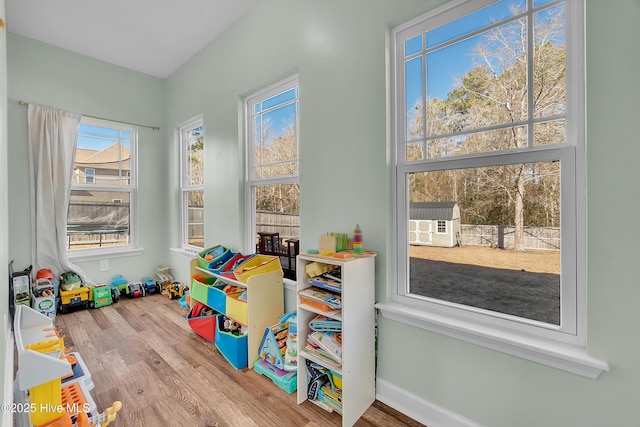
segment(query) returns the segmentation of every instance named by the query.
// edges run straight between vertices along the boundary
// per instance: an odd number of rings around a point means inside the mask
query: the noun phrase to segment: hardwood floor
[[[57,316],[55,324],[65,334],[65,345],[80,354],[90,371],[95,388],[91,394],[101,412],[116,400],[122,401],[123,407],[112,426],[216,426],[341,426],[341,417],[335,413],[329,413],[309,402],[297,405],[295,393],[290,395],[251,369],[237,370],[230,365],[212,344],[195,334],[185,320],[186,312],[175,300],[158,294],[130,300],[122,299],[118,303],[97,309],[79,311]],[[418,426],[422,425],[376,400],[355,426]]]

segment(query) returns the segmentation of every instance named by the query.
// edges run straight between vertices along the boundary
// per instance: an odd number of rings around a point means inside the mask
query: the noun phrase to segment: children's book
[[[342,360],[342,355],[341,334],[336,332],[322,332],[316,331],[309,334],[307,341],[317,346],[330,357],[340,364]]]
[[[339,293],[343,290],[340,282],[334,281],[336,280],[326,278],[322,276],[316,276],[318,277],[309,278],[309,283],[320,288]]]
[[[314,331],[330,331],[341,332],[342,328],[342,322],[338,320],[330,318],[326,316],[322,315],[318,315],[309,322],[309,327]]]
[[[299,293],[300,296],[313,301],[323,304],[327,306],[332,310],[336,310],[341,308],[341,296],[337,294],[312,286],[312,287],[302,290]]]

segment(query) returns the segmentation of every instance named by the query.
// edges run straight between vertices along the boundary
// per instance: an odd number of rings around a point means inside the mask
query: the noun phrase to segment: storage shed
[[[425,245],[443,247],[451,247],[458,246],[460,241],[460,210],[457,202],[413,202],[410,204],[409,221],[409,244],[418,245]]]

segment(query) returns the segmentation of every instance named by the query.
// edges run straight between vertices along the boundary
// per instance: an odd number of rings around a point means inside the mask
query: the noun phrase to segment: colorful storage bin
[[[282,272],[282,269],[279,257],[266,255],[255,254],[241,264],[234,270],[234,274],[237,280],[246,284],[249,278],[255,275],[261,274],[274,271],[278,271]]]
[[[208,294],[209,287],[215,282],[215,278],[205,278],[197,276],[193,276],[191,285],[190,294],[192,298],[198,301],[205,303],[207,302]]]
[[[248,325],[248,311],[246,299],[241,301],[239,298],[244,293],[240,293],[228,294],[226,300],[226,310],[225,312],[227,316],[246,326]]]
[[[188,313],[187,318],[189,325],[198,335],[213,343],[215,342],[217,319],[221,316],[220,313],[214,312],[214,314],[206,315],[201,315],[202,311],[207,307],[200,303],[196,303]]]
[[[224,316],[219,316],[217,322],[217,328],[215,338],[215,345],[218,350],[233,367],[237,369],[242,369],[248,367],[248,338],[247,334],[237,335],[224,331]]]
[[[204,269],[208,269],[209,265],[216,262],[228,252],[231,250],[221,245],[217,245],[210,248],[206,249],[202,251],[198,254],[198,261],[199,267]],[[207,255],[211,255],[211,259],[206,259]]]
[[[252,257],[252,255],[243,255],[240,253],[238,253],[233,257],[224,265],[219,274],[226,278],[236,279],[234,271],[239,265],[248,259]]]
[[[238,253],[228,250],[221,255],[216,259],[214,261],[210,262],[207,268],[210,271],[216,274],[219,274],[229,261],[235,257]]]

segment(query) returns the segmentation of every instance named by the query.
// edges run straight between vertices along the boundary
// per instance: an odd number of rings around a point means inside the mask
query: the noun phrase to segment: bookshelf
[[[325,311],[301,302],[300,293],[297,298],[298,350],[298,389],[297,400],[299,405],[308,400],[323,407],[322,403],[309,399],[307,394],[308,388],[307,378],[308,372],[306,361],[310,360],[335,372],[342,376],[342,426],[352,426],[375,400],[375,253],[364,254],[341,259],[327,256],[300,254],[297,259],[297,292],[312,287],[305,266],[315,262],[340,268],[342,283],[341,296],[342,306],[339,310]],[[342,321],[342,363],[333,362],[305,349],[308,335],[312,331],[308,323],[319,314]]]

